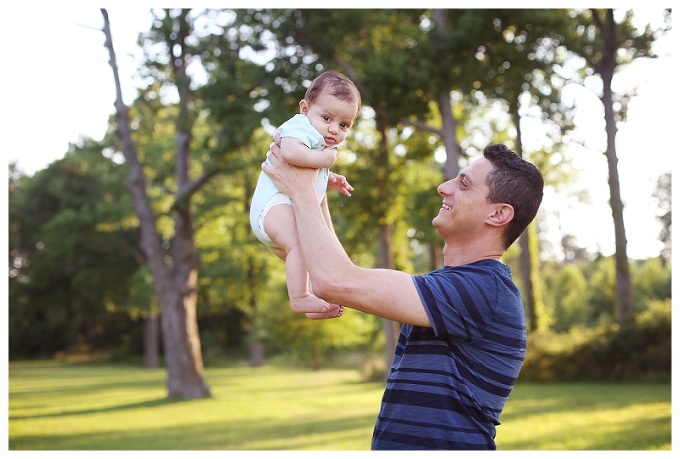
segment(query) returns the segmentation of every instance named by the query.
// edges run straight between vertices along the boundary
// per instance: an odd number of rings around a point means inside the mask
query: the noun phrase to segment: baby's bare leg
[[[298,246],[296,246],[288,251],[286,259],[286,270],[288,293],[292,310],[297,313],[317,313],[324,314],[329,311],[330,305],[325,301],[313,295],[307,288],[308,275],[303,258]]]
[[[268,235],[281,250],[273,250],[277,255],[285,261],[288,293],[292,310],[297,313],[309,313],[325,315],[332,309],[330,304],[312,294],[308,286],[308,275],[302,254],[299,249],[295,219],[292,207],[286,204],[280,204],[271,208],[264,219],[265,230]]]

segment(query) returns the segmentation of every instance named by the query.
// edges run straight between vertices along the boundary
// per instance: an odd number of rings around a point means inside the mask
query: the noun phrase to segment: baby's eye
[[[330,117],[327,115],[322,115],[322,119],[327,122],[330,121]]]

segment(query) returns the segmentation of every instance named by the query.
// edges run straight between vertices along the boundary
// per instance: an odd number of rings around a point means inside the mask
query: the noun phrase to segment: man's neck
[[[486,259],[490,259],[500,261],[505,251],[500,247],[492,246],[489,244],[485,244],[480,247],[467,245],[456,246],[446,243],[442,251],[445,266],[458,266],[467,264]]]

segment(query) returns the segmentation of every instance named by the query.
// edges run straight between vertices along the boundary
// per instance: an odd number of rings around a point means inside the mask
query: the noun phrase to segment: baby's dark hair
[[[361,95],[353,82],[349,78],[337,71],[326,71],[314,79],[305,94],[305,98],[310,104],[314,103],[320,94],[325,91],[337,98],[345,102],[356,102],[358,107],[357,110],[357,116],[361,109]]]
[[[485,147],[484,157],[490,161],[494,168],[487,176],[487,185],[489,189],[488,201],[494,203],[505,203],[511,205],[514,210],[514,217],[507,227],[504,237],[504,242],[506,250],[517,239],[536,216],[543,196],[544,179],[539,169],[533,164],[523,159],[502,144],[496,144]]]

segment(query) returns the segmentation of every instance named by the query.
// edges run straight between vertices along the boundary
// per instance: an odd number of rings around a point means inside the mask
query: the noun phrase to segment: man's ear
[[[510,222],[514,217],[514,209],[511,205],[504,203],[499,203],[496,207],[494,213],[490,215],[487,219],[487,223],[493,226],[501,226],[506,224]]]

